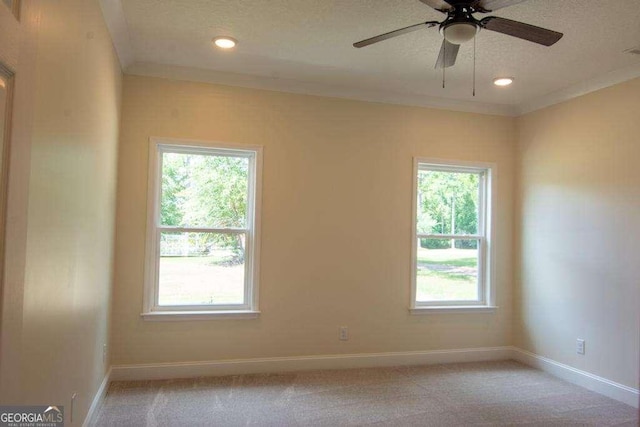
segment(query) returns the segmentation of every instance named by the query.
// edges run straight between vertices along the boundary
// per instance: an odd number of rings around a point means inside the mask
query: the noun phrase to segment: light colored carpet
[[[311,426],[373,425],[406,426],[531,425],[536,426],[638,426],[638,418],[636,409],[513,361],[490,362],[368,369],[316,371],[276,374],[247,375],[176,380],[113,382],[96,419],[97,426]]]

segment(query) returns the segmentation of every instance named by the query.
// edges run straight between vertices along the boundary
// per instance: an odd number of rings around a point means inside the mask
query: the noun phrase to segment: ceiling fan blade
[[[478,12],[490,12],[506,7],[518,4],[528,0],[476,0],[474,7]]]
[[[453,44],[449,42],[444,38],[436,63],[435,68],[438,69],[450,67],[454,65],[456,61],[460,45]]]
[[[386,33],[370,38],[357,42],[353,44],[354,47],[359,48],[363,47],[391,38],[404,34],[418,30],[425,27],[430,28],[440,24],[436,21],[428,21],[423,23],[413,25],[403,28]]]
[[[423,3],[429,6],[438,11],[443,12],[449,11],[452,7],[449,3],[443,0],[419,0]]]
[[[554,44],[563,37],[562,33],[550,30],[524,23],[503,18],[491,16],[481,20],[480,25],[485,29],[505,34],[526,40],[546,46],[550,46]]]

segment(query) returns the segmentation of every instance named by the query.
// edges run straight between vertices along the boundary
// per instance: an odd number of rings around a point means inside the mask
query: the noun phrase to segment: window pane
[[[245,271],[244,263],[245,247],[245,234],[193,233],[161,233],[158,301],[159,305],[212,305],[243,304]]]
[[[165,226],[228,228],[245,228],[247,222],[248,176],[249,160],[245,157],[173,153],[164,152],[162,159],[162,185],[160,223]]]
[[[419,170],[418,175],[417,231],[421,234],[478,234],[478,207],[479,185],[479,173],[466,173]]]
[[[417,302],[442,301],[474,301],[479,300],[478,289],[478,240],[418,239],[417,260],[416,298]]]

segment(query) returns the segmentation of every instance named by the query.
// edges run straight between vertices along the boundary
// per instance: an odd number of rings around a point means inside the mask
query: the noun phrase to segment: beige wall
[[[97,1],[90,0],[44,1],[24,1],[16,60],[16,91],[9,204],[8,267],[4,298],[2,354],[2,403],[64,405],[69,422],[71,394],[77,393],[74,424],[83,419],[106,372],[108,361],[103,362],[103,344],[108,342],[113,256],[117,147],[121,85],[121,71]]]
[[[113,326],[113,364],[125,364],[284,356],[463,348],[508,345],[511,339],[512,192],[515,124],[511,118],[386,105],[125,75],[123,98],[123,117],[119,162],[116,261]],[[149,322],[141,319],[144,263],[148,146],[149,136],[184,138],[264,145],[260,319],[171,322]],[[452,314],[409,316],[412,156],[497,162],[499,179],[496,245],[496,282],[500,308],[496,314]],[[350,341],[338,341],[338,325],[349,326]]]
[[[102,345],[108,342],[121,72],[96,0],[25,1],[20,25],[0,6],[0,60],[17,72],[11,159],[5,280],[0,357],[1,403],[70,405],[70,394],[77,392],[75,419],[83,419],[109,364],[124,364],[283,356],[422,350],[514,345],[632,387],[638,387],[640,300],[640,268],[635,259],[640,247],[640,173],[634,162],[640,157],[640,80],[632,81],[515,119],[297,95],[133,76],[125,77],[118,174],[117,231],[111,361],[102,362]],[[260,319],[171,322],[145,322],[139,317],[142,307],[148,140],[151,135],[264,145]],[[496,226],[496,280],[499,310],[494,314],[409,315],[412,156],[495,162],[498,166],[498,208]],[[575,338],[586,339],[587,355],[575,355]],[[339,342],[337,326],[348,325],[351,340]],[[512,276],[518,278],[512,295]]]
[[[515,291],[516,325],[514,336],[515,345],[538,354],[623,384],[638,388],[640,304],[640,168],[640,79],[636,79],[518,118],[518,161],[519,179],[516,215],[517,221],[516,248],[521,248],[518,265],[519,277]],[[586,339],[586,355],[576,355],[576,338]]]

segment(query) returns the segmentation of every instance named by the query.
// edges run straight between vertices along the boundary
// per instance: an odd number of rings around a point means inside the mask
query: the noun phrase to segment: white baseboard
[[[107,372],[93,400],[83,423],[83,427],[91,426],[93,421],[97,414],[97,411],[104,399],[109,386],[111,379],[112,369],[110,368]]]
[[[632,406],[638,407],[640,394],[638,390],[515,347],[505,346],[501,347],[401,352],[285,357],[168,363],[128,365],[116,365],[111,368],[99,390],[87,416],[86,426],[98,404],[103,398],[109,381],[167,379],[246,374],[284,372],[326,369],[343,369],[428,364],[469,362],[512,359],[552,374],[557,377]]]
[[[533,353],[514,347],[512,353],[515,360],[549,373],[564,380],[578,385],[616,400],[638,408],[639,404],[640,394],[639,390],[612,381],[607,379],[572,367]]]
[[[111,373],[111,380],[140,380],[186,378],[205,376],[214,376],[244,374],[283,372],[324,369],[342,369],[427,364],[466,362],[510,359],[512,354],[512,347],[492,347],[482,348],[402,352],[309,356],[227,360],[217,361],[189,362],[112,366]]]

